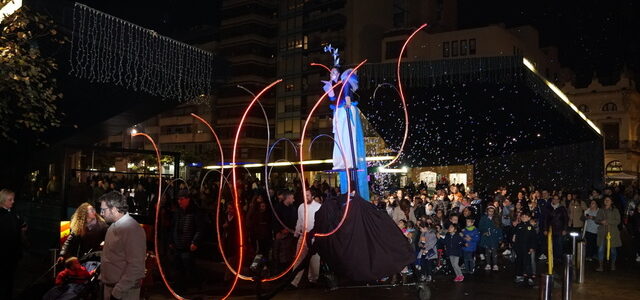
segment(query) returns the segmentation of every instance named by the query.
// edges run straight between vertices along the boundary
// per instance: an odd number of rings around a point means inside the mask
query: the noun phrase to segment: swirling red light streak
[[[396,75],[397,73],[398,88],[400,93],[400,97],[402,102],[405,118],[405,127],[404,136],[402,141],[401,146],[395,158],[388,163],[381,168],[386,168],[394,163],[399,158],[403,151],[406,141],[408,137],[409,123],[409,119],[406,102],[403,90],[400,74],[400,69],[402,57],[407,46],[411,39],[422,29],[427,26],[426,22],[413,32],[407,39],[404,44],[398,57]]]
[[[282,79],[278,79],[270,84],[257,94],[245,110],[240,121],[234,140],[232,155],[232,172],[234,201],[237,221],[239,242],[239,253],[238,266],[236,270],[238,270],[235,275],[233,283],[230,290],[225,298],[229,296],[235,287],[240,276],[240,272],[244,257],[244,238],[240,205],[238,195],[236,169],[236,160],[237,146],[243,124],[249,111],[262,95],[271,88],[282,81]]]
[[[155,257],[162,280],[165,285],[174,298],[182,300],[186,299],[177,294],[172,288],[166,278],[162,264],[160,260],[158,245],[158,227],[159,215],[161,207],[161,199],[158,199],[156,206],[156,212],[154,226],[154,245]],[[146,138],[152,145],[155,151],[158,165],[158,197],[162,196],[162,166],[160,152],[154,140],[148,135],[144,133],[133,133],[132,136],[142,136]]]

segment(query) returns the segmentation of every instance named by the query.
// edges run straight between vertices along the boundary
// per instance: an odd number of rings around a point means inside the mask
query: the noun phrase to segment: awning
[[[638,174],[633,174],[625,172],[620,172],[616,173],[610,173],[606,175],[606,179],[609,180],[635,180],[638,178]]]

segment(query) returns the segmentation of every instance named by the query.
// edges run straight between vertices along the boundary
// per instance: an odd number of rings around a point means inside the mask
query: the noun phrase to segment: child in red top
[[[80,264],[79,259],[75,257],[71,257],[65,261],[65,269],[57,274],[55,282],[56,286],[50,290],[43,296],[43,300],[62,300],[75,299],[82,290],[85,284],[90,278],[92,274],[86,270],[86,268]]]
[[[77,257],[71,257],[65,261],[65,269],[58,274],[55,281],[55,285],[61,285],[65,283],[72,283],[83,284],[87,282],[91,275],[80,263]]]

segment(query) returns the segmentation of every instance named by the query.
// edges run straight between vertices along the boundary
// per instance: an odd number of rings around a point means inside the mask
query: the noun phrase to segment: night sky
[[[615,83],[624,67],[637,74],[640,69],[640,43],[638,39],[640,26],[640,1],[624,0],[586,1],[530,0],[490,0],[486,1],[468,0],[459,0],[459,28],[467,28],[499,23],[503,23],[508,27],[524,25],[532,25],[540,31],[541,46],[555,45],[559,48],[561,64],[576,72],[576,85],[583,86],[589,83],[595,72],[603,83]],[[188,39],[189,32],[204,25],[215,27],[219,24],[220,14],[220,0],[199,1],[195,0],[138,0],[134,1],[114,0],[110,1],[84,0],[80,2],[172,37]]]
[[[587,1],[551,1],[547,0],[529,1],[514,1],[504,0],[482,1],[460,0],[459,5],[459,28],[466,28],[498,23],[504,23],[509,27],[523,25],[532,25],[540,31],[541,46],[555,45],[559,48],[561,65],[569,68],[576,73],[576,83],[580,86],[588,84],[595,72],[603,83],[615,83],[624,65],[636,74],[640,69],[640,47],[638,30],[640,29],[640,2],[628,0]]]

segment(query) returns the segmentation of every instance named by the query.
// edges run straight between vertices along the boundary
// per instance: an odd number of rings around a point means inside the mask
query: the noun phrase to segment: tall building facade
[[[604,138],[605,158],[604,162],[605,166],[606,178],[607,182],[628,182],[637,181],[640,176],[640,94],[637,90],[635,83],[624,71],[618,82],[613,85],[603,85],[595,77],[587,87],[578,87],[568,84],[562,90],[580,110],[588,116],[602,131]]]

